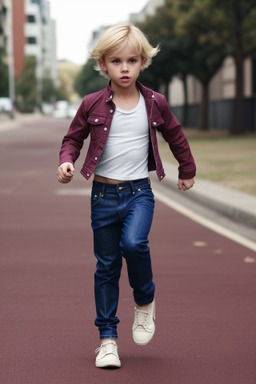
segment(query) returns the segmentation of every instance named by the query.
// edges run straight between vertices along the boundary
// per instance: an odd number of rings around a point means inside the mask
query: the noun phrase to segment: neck
[[[133,109],[138,104],[140,95],[139,92],[139,91],[135,86],[134,88],[129,90],[127,89],[126,88],[125,92],[121,92],[118,90],[114,90],[114,94],[113,101],[117,107],[127,110]]]

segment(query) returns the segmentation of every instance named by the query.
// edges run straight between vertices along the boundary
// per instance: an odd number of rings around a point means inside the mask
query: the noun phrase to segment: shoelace
[[[107,342],[109,343],[101,344],[101,346],[96,349],[95,352],[96,354],[100,352],[101,350],[102,349],[103,349],[103,353],[108,354],[113,354],[111,353],[116,354],[117,347],[115,343],[113,342]]]
[[[134,327],[141,326],[144,328],[146,328],[148,323],[149,313],[148,311],[138,310],[139,309],[135,308],[135,322]]]

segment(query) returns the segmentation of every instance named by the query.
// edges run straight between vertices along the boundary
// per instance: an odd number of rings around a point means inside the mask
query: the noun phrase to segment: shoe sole
[[[117,361],[114,362],[110,360],[108,361],[105,360],[104,362],[98,361],[95,362],[95,366],[98,368],[120,368],[121,366],[121,362],[117,360]]]

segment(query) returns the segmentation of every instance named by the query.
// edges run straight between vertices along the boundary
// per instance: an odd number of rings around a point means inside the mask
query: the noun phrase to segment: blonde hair
[[[149,42],[143,33],[140,29],[131,24],[122,24],[113,26],[106,30],[100,38],[94,49],[90,53],[91,57],[92,57],[98,61],[99,59],[104,60],[105,55],[111,52],[116,51],[121,51],[125,46],[127,44],[134,49],[137,54],[145,61],[144,68],[147,68],[151,63],[153,57],[160,51],[159,46],[153,47]],[[102,71],[98,63],[95,67],[96,70],[100,71],[101,74],[107,77],[106,73]]]

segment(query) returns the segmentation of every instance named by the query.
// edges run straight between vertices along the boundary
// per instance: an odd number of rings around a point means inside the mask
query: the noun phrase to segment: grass
[[[193,155],[197,165],[197,177],[213,181],[228,187],[242,191],[256,196],[256,135],[241,136],[237,137],[229,136],[225,133],[221,132],[202,132],[195,130],[184,130],[190,144]],[[164,141],[160,141],[160,151],[163,159],[176,163],[176,160],[170,154],[168,146]]]

